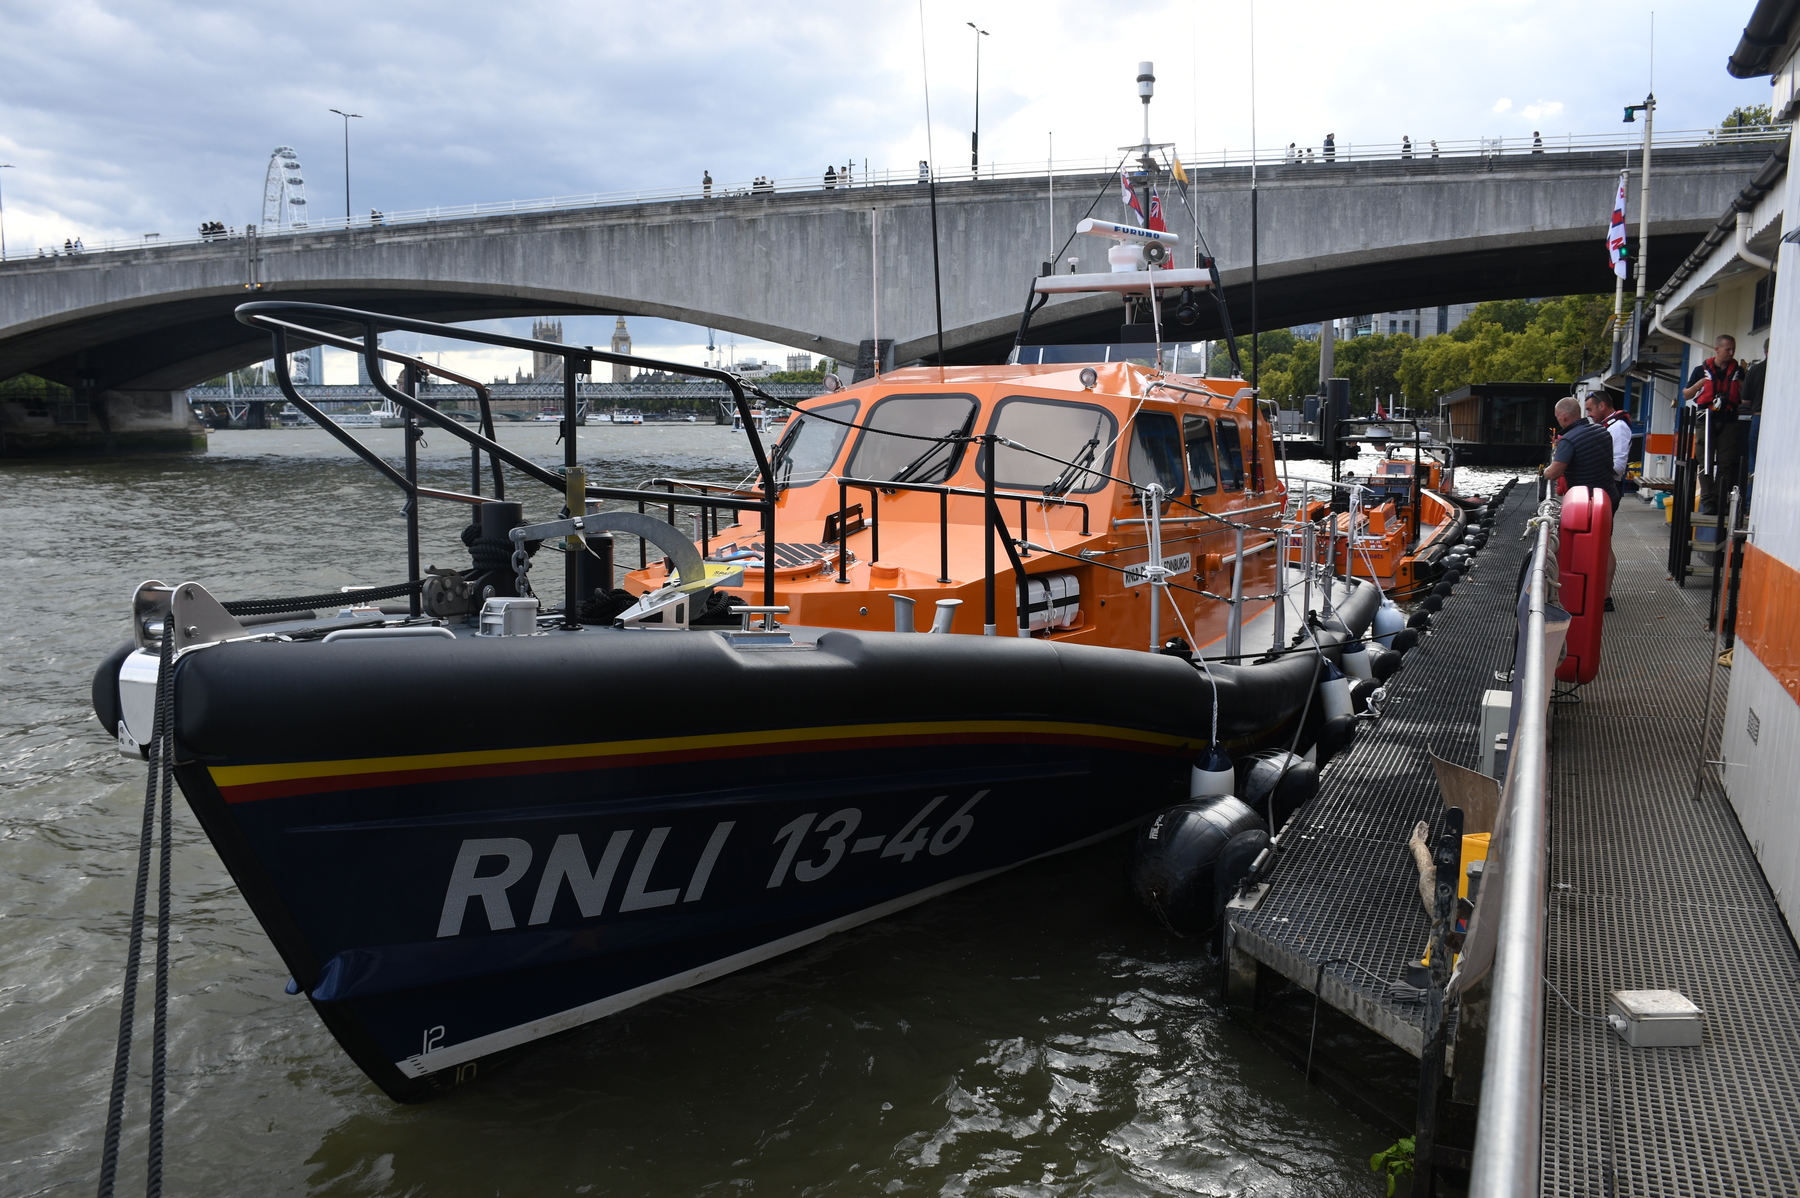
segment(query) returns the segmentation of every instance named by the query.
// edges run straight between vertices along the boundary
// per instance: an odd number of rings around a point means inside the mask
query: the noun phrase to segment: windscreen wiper
[[[923,465],[941,450],[950,450],[951,446],[947,441],[934,444],[890,478],[888,482],[910,482]],[[967,438],[976,412],[972,409],[961,425],[946,434],[946,438]]]
[[[1046,497],[1059,498],[1066,494],[1086,467],[1091,466],[1098,449],[1104,417],[1097,418],[1094,436],[1087,442],[1074,464],[1067,467],[1044,491]]]

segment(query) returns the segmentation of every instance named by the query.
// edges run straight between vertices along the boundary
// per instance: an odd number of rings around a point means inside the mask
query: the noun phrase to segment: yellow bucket
[[[1462,839],[1462,862],[1460,875],[1458,881],[1458,898],[1467,898],[1468,882],[1468,864],[1472,861],[1487,859],[1489,852],[1490,833],[1466,834]]]

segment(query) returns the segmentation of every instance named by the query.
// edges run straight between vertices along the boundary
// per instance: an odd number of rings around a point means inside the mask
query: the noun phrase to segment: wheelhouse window
[[[1216,422],[1221,482],[1225,490],[1242,490],[1244,485],[1243,458],[1237,422],[1233,419],[1221,418]]]
[[[1130,480],[1139,486],[1160,485],[1166,495],[1184,494],[1181,436],[1175,417],[1168,413],[1141,411],[1133,421],[1133,432],[1128,458]]]
[[[978,407],[975,397],[964,394],[891,395],[874,403],[852,452],[845,472],[852,477],[882,481],[936,484],[945,482],[954,474],[961,460],[964,444],[920,439],[965,437],[971,431]]]
[[[1053,495],[1096,492],[1107,484],[1118,426],[1114,414],[1097,405],[1027,396],[1013,396],[1000,401],[989,424],[989,431],[1036,452],[1028,452],[1003,445],[994,446],[994,478],[996,487],[1016,490],[1043,491]]]
[[[807,410],[795,415],[777,448],[770,466],[779,487],[810,485],[829,474],[847,437],[860,405],[859,400],[848,400]]]
[[[1184,419],[1189,485],[1194,495],[1214,494],[1218,489],[1219,482],[1211,419],[1201,415],[1189,414]]]

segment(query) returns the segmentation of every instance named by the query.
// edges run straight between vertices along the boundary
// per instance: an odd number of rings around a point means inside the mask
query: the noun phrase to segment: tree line
[[[1580,295],[1536,300],[1501,300],[1478,304],[1456,329],[1441,335],[1374,334],[1335,341],[1334,374],[1349,380],[1353,410],[1366,414],[1379,398],[1384,407],[1397,400],[1411,407],[1433,407],[1437,396],[1476,382],[1573,382],[1600,367],[1610,359],[1612,295]],[[1259,385],[1262,396],[1291,404],[1319,391],[1320,344],[1283,329],[1262,333],[1257,339],[1261,362]],[[1208,373],[1221,378],[1233,373],[1228,352],[1217,342]],[[1239,352],[1247,372],[1250,365],[1248,338],[1240,338]]]

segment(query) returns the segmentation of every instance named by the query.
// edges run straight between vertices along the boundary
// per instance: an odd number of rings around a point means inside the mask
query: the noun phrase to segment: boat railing
[[[1550,624],[1554,614],[1550,592],[1555,565],[1556,504],[1546,503],[1538,518],[1514,673],[1514,723],[1494,840],[1484,872],[1480,901],[1470,927],[1461,965],[1446,989],[1460,995],[1491,966],[1488,1023],[1470,1193],[1473,1198],[1507,1198],[1536,1194],[1539,1189],[1544,1082],[1545,986],[1544,971],[1548,851],[1547,786]]]
[[[736,485],[658,477],[648,480],[645,487],[662,487],[671,498],[664,502],[668,523],[675,524],[677,502],[687,502],[699,508],[694,539],[700,543],[702,556],[711,557],[710,541],[722,534],[719,512],[742,510],[742,505],[720,500],[748,500],[760,503],[761,492]],[[672,499],[679,487],[695,494],[698,498],[682,500]],[[647,551],[640,538],[640,570],[648,565]],[[646,513],[648,504],[641,500],[638,505],[639,513]]]
[[[842,476],[837,478],[840,502],[835,523],[839,544],[839,583],[847,583],[847,538],[850,532],[848,494],[853,488],[870,494],[868,525],[871,533],[870,560],[879,559],[879,501],[881,492],[912,492],[938,495],[939,501],[938,523],[940,558],[939,583],[949,583],[949,501],[952,496],[983,499],[989,550],[986,572],[989,589],[993,586],[992,540],[998,532],[1006,542],[1009,554],[1019,559],[1030,556],[1028,515],[1031,504],[1079,509],[1081,516],[1081,536],[1090,535],[1091,511],[1088,502],[1049,495],[933,484],[867,479]],[[998,503],[1016,501],[1020,504],[1020,538],[1012,538],[999,514]],[[1015,559],[1020,587],[1025,586],[1022,565]]]
[[[730,372],[348,308],[307,302],[263,300],[240,305],[235,313],[239,322],[271,332],[277,376],[283,396],[406,494],[408,577],[413,584],[421,580],[418,501],[422,497],[481,505],[479,470],[470,495],[421,487],[418,478],[419,421],[433,424],[470,445],[473,459],[488,455],[499,489],[502,463],[562,494],[570,516],[580,517],[592,500],[666,505],[672,514],[676,505],[758,511],[766,544],[776,544],[776,490],[765,444],[753,428],[747,432],[762,487],[757,497],[695,496],[589,485],[577,457],[578,376],[589,373],[597,361],[720,381],[730,390],[739,413],[751,411],[742,378]],[[425,360],[381,348],[380,335],[386,331],[408,332],[552,355],[562,359],[562,469],[549,469],[498,443],[486,402],[481,432],[476,432],[387,380],[382,368],[383,361],[402,364],[402,384],[415,391],[420,380],[433,375],[477,388],[478,399],[485,394],[479,384]],[[372,386],[405,417],[404,472],[396,470],[367,447],[336,426],[295,388],[289,368],[290,340],[345,348],[363,356]],[[578,553],[584,538],[571,534],[565,547],[563,625],[578,628],[581,593]],[[764,571],[764,607],[774,604],[774,570]],[[420,592],[412,591],[411,615],[422,615]],[[359,331],[360,338],[329,331],[318,324]]]

